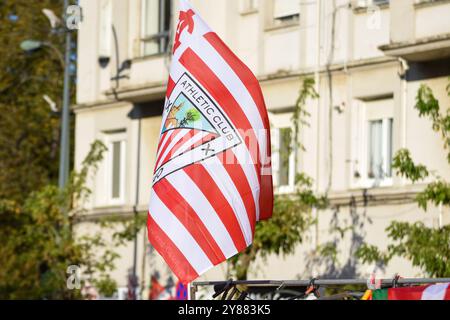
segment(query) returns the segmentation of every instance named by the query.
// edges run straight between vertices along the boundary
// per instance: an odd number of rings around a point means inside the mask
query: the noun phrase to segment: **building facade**
[[[450,0],[384,0],[190,0],[204,19],[257,76],[263,89],[272,127],[274,181],[277,193],[293,192],[296,173],[302,172],[314,179],[314,190],[318,193],[328,193],[332,209],[313,213],[318,221],[295,254],[287,257],[270,257],[267,262],[258,261],[250,273],[252,278],[286,279],[309,278],[313,276],[350,277],[364,276],[369,269],[354,258],[355,249],[364,241],[381,246],[387,246],[385,228],[393,221],[422,221],[432,228],[450,222],[449,213],[441,208],[430,208],[426,214],[414,204],[414,197],[425,185],[411,183],[395,175],[391,165],[393,157],[398,149],[409,148],[415,161],[425,164],[449,180],[450,172],[440,136],[432,131],[430,121],[420,118],[414,107],[416,95],[421,84],[429,84],[444,107],[450,102],[446,92],[450,67]],[[109,149],[96,175],[88,182],[93,194],[84,205],[88,213],[77,229],[80,234],[97,230],[94,220],[110,215],[130,217],[136,212],[146,213],[149,199],[170,60],[170,50],[177,18],[178,2],[168,0],[80,0],[84,18],[78,32],[78,77],[75,140],[75,163],[78,168],[94,140],[102,140]],[[304,77],[314,78],[319,98],[310,100],[307,104],[309,126],[302,126],[299,139],[306,149],[286,155],[290,149],[286,144],[293,131],[293,111]],[[137,272],[142,288],[148,288],[150,276],[157,271],[164,283],[170,274],[161,259],[150,247],[144,231],[137,238]],[[126,287],[129,269],[134,265],[134,243],[118,249],[122,257],[113,276],[121,287]],[[397,272],[406,277],[421,274],[408,263],[398,258],[382,270],[388,277]],[[336,246],[339,252],[337,262],[325,259],[317,254],[319,248],[327,245]],[[204,279],[224,279],[227,265],[220,265],[205,275]]]

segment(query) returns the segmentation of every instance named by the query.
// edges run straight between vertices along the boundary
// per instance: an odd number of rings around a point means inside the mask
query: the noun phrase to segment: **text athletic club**
[[[183,283],[189,283],[213,267],[244,250],[252,244],[257,221],[271,218],[273,206],[273,188],[272,183],[270,129],[267,111],[261,89],[255,76],[207,25],[187,1],[181,0],[179,21],[176,33],[160,136],[148,215],[148,233],[150,242],[164,259],[175,274]]]

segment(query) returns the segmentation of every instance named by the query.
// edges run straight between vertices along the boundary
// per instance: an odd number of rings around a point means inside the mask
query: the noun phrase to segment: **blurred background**
[[[201,280],[248,279],[286,280],[320,278],[364,279],[375,273],[378,277],[450,277],[450,260],[450,0],[190,0],[201,16],[257,76],[263,90],[272,128],[273,170],[276,198],[273,220],[258,224],[254,247],[207,273]],[[178,0],[116,0],[42,1],[0,0],[0,299],[184,299],[186,292],[148,242],[145,223],[161,123],[174,35],[178,17]]]

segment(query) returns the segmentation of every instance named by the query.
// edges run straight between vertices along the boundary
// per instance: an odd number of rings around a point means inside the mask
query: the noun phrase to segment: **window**
[[[392,160],[393,119],[385,119],[379,120],[369,121],[368,162],[367,169],[368,167],[367,177],[376,181],[381,181],[392,178]]]
[[[293,191],[295,175],[294,164],[295,155],[292,146],[292,129],[290,128],[273,129],[273,155],[274,183],[280,192],[288,192]]]
[[[351,174],[350,181],[351,188],[364,188],[385,187],[393,185],[393,174],[392,165],[394,149],[394,100],[390,93],[380,97],[371,97],[363,98],[354,102],[354,107],[351,108],[351,137],[352,137],[350,169]]]
[[[120,204],[124,202],[125,171],[126,153],[125,132],[120,132],[107,135],[107,142],[106,144],[108,148],[106,177],[107,183],[106,189],[108,201],[111,204]]]
[[[300,12],[300,1],[296,0],[274,0],[273,17],[276,23],[281,23],[294,22],[299,20]]]
[[[145,56],[166,53],[168,49],[169,35],[170,26],[171,4],[171,0],[142,0],[142,54]]]

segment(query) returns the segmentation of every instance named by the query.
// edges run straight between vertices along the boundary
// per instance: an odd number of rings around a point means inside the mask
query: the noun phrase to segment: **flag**
[[[425,286],[394,288],[386,289],[374,290],[372,294],[372,300],[450,300],[450,283],[440,284]]]
[[[165,287],[159,283],[159,282],[156,276],[151,276],[151,285],[149,295],[149,300],[159,300],[160,295],[165,291]]]
[[[187,1],[181,0],[179,20],[174,42],[173,52],[155,168],[148,217],[148,234],[150,242],[165,260],[177,277],[185,284],[190,282],[216,265],[244,250],[253,242],[256,221],[270,218],[272,214],[273,194],[270,154],[270,125],[261,89],[256,78],[248,68],[207,25]]]

